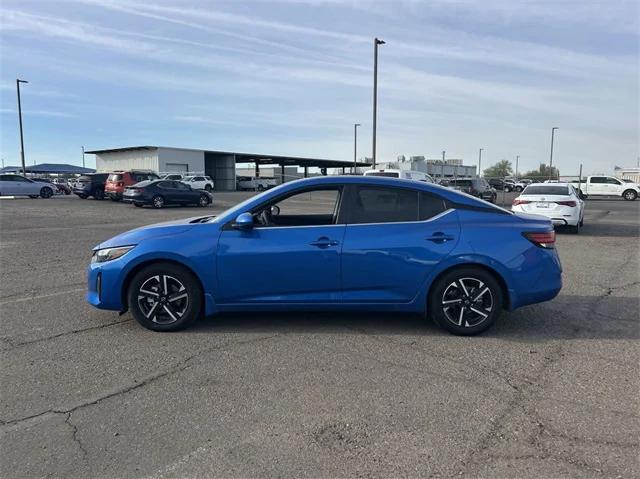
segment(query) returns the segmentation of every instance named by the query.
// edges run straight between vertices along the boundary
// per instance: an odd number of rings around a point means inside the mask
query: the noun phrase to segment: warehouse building
[[[254,163],[254,176],[260,177],[260,165],[276,165],[279,169],[280,182],[286,181],[285,167],[291,166],[303,168],[304,172],[302,176],[307,176],[309,168],[320,168],[325,174],[327,168],[341,168],[345,170],[354,166],[353,162],[349,161],[261,154],[178,148],[158,146],[134,146],[121,148],[86,151],[96,156],[96,170],[100,172],[108,172],[117,170],[148,169],[163,174],[171,173],[194,174],[202,174],[210,176],[213,180],[215,185],[215,190],[224,191],[231,191],[236,189],[236,164]],[[356,165],[361,167],[369,164],[360,162]]]

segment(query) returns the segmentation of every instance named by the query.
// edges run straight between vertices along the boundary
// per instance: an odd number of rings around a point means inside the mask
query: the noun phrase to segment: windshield
[[[525,195],[557,195],[566,196],[570,195],[569,187],[565,186],[556,186],[558,185],[551,186],[535,185],[526,187],[522,194]]]

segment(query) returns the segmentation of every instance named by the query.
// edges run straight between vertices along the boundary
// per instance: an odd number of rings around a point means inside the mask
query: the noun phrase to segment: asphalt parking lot
[[[384,314],[237,314],[208,318],[187,331],[163,335],[143,329],[127,315],[95,310],[84,302],[85,269],[94,245],[122,231],[156,222],[218,212],[248,195],[241,193],[217,194],[211,208],[140,209],[127,205],[65,197],[47,200],[1,200],[0,268],[1,364],[1,477],[254,477],[258,476],[339,477],[636,477],[640,476],[639,324],[640,288],[640,201],[589,200],[582,234],[559,233],[558,246],[564,269],[564,289],[555,300],[505,314],[494,328],[479,337],[454,337],[419,317]]]

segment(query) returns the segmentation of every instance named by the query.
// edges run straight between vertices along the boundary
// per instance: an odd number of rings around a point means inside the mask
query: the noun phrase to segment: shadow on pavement
[[[564,339],[640,339],[640,320],[637,314],[640,303],[640,298],[607,296],[603,297],[561,296],[554,301],[522,308],[512,312],[504,312],[495,325],[479,337],[529,342]],[[451,336],[430,320],[425,320],[419,315],[391,313],[347,312],[281,312],[253,313],[226,313],[208,318],[189,329],[186,333],[202,334],[229,333],[306,334],[354,334]]]

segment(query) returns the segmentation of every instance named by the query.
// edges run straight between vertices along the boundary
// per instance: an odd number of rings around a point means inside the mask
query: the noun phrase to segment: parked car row
[[[158,209],[170,205],[192,205],[207,206],[213,202],[212,192],[214,184],[209,176],[185,176],[177,174],[166,175],[162,179],[151,170],[128,170],[109,173],[99,173],[84,175],[77,179],[73,188],[73,193],[83,199],[92,198],[99,200],[106,198],[116,201],[131,203],[138,207],[148,205]]]

